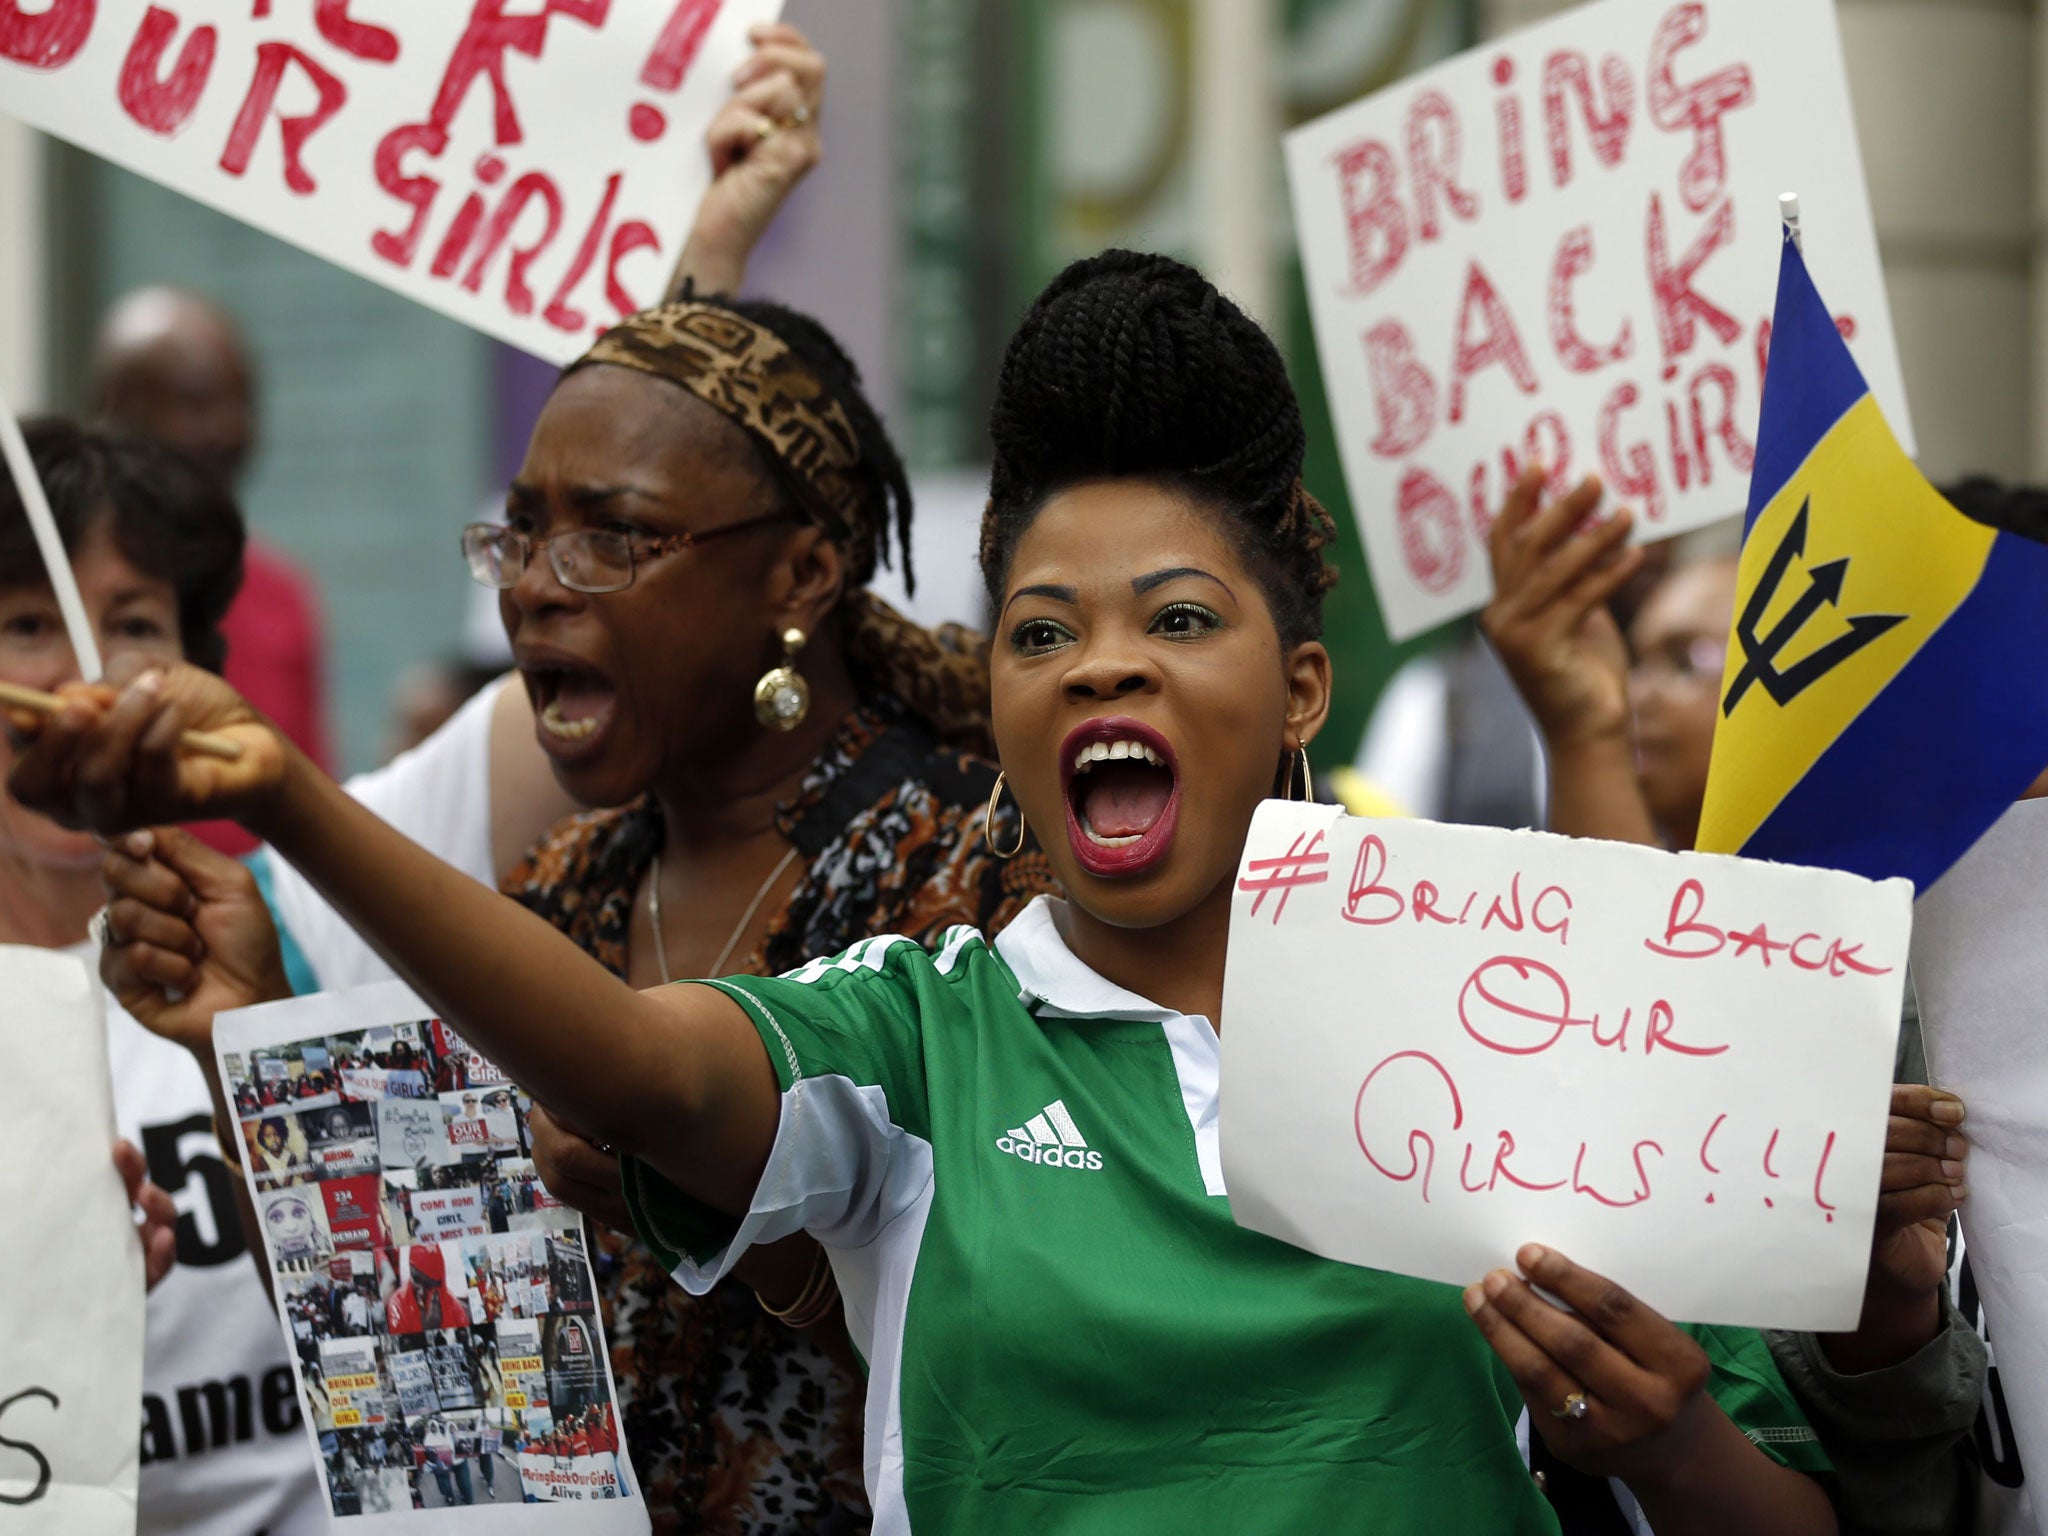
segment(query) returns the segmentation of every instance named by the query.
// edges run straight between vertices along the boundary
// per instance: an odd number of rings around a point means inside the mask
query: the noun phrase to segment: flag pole
[[[99,680],[104,670],[74,575],[43,488],[18,423],[4,396],[0,396],[0,448],[20,496],[58,603],[82,679],[91,682]]]
[[[1803,239],[1800,220],[1799,200],[1795,193],[1785,192],[1779,197],[1778,202],[1781,221],[1795,248],[1803,256]]]

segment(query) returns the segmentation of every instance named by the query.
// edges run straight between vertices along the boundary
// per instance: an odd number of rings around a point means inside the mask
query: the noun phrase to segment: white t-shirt
[[[309,1447],[287,1349],[244,1242],[234,1199],[235,1172],[222,1158],[211,1126],[211,1099],[199,1066],[185,1050],[150,1033],[108,996],[105,1001],[115,1110],[119,1133],[143,1149],[152,1181],[170,1193],[179,1210],[176,1266],[149,1296],[146,1313],[138,1519],[139,1536],[311,1536],[328,1528],[326,1504]],[[97,969],[97,948],[88,941],[69,950]]]
[[[491,832],[490,749],[492,714],[501,688],[515,683],[508,677],[482,689],[428,739],[381,768],[353,777],[345,786],[351,795],[381,818],[452,866],[493,887],[497,884]],[[395,979],[393,971],[290,863],[266,847],[252,858],[291,961],[295,954],[310,970],[320,990],[337,990]]]

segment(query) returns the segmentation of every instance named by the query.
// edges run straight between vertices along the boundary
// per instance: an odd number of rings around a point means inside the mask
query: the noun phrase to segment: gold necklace
[[[797,848],[792,846],[760,886],[707,974],[715,978],[724,974],[724,966],[732,951],[754,918],[766,896],[797,856]],[[652,858],[649,898],[649,909],[653,927],[655,953],[662,981],[665,985],[673,981],[666,957],[660,891],[661,866],[658,852]]]

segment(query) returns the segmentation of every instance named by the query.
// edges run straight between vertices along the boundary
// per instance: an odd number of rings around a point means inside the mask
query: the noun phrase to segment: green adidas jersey
[[[1040,899],[990,946],[975,931],[952,929],[932,952],[905,938],[878,937],[780,978],[719,981],[758,1027],[783,1091],[777,1140],[747,1217],[717,1218],[640,1164],[628,1164],[625,1187],[642,1235],[689,1289],[708,1290],[747,1246],[808,1229],[829,1251],[854,1339],[870,1366],[865,1465],[879,1533],[1375,1532],[1375,1536],[1491,1536],[1557,1530],[1516,1443],[1523,1405],[1512,1381],[1465,1314],[1456,1288],[1332,1262],[1234,1225],[1223,1186],[1217,1130],[1219,1041],[1207,1021],[1154,1005],[1090,972],[1060,941],[1050,902]],[[1703,1328],[1718,1401],[1769,1455],[1815,1470],[1826,1464],[1757,1334]]]

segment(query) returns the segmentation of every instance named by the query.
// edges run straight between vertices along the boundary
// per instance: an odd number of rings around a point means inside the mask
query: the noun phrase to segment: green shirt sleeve
[[[1763,1335],[1756,1330],[1714,1325],[1683,1325],[1707,1353],[1710,1363],[1709,1394],[1747,1438],[1773,1460],[1806,1474],[1832,1473],[1832,1464],[1782,1374]]]
[[[931,957],[912,940],[890,936],[863,941],[840,955],[775,978],[738,977],[708,983],[738,1002],[757,1031],[775,1072],[782,1102],[776,1140],[748,1213],[738,1218],[704,1207],[639,1159],[624,1159],[620,1177],[639,1236],[686,1289],[707,1291],[748,1247],[808,1230],[824,1241],[855,1247],[870,1241],[919,1193],[929,1176],[929,1109],[923,1061],[923,1020],[932,970]]]

